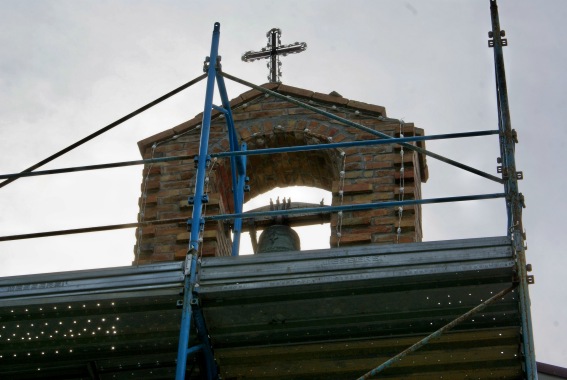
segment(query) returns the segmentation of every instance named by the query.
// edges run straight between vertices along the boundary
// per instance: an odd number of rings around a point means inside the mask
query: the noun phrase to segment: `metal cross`
[[[279,59],[280,55],[286,56],[288,54],[299,53],[306,50],[307,46],[306,42],[297,42],[287,45],[281,45],[281,30],[278,28],[273,28],[266,35],[268,39],[267,47],[261,49],[261,51],[248,51],[242,56],[242,60],[246,62],[251,62],[260,59],[269,58],[269,62],[267,65],[269,69],[270,73],[268,77],[269,82],[274,83],[280,83],[280,77],[282,76],[281,67],[281,63]]]

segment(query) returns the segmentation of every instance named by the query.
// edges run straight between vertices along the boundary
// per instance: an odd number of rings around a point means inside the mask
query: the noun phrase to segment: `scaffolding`
[[[528,289],[534,278],[527,273],[522,213],[524,201],[517,185],[523,174],[516,170],[514,152],[517,137],[511,126],[502,48],[508,44],[500,28],[496,0],[490,0],[492,27],[489,44],[494,51],[499,130],[395,138],[277,92],[253,84],[222,71],[219,53],[220,23],[214,25],[210,54],[205,61],[205,74],[19,174],[0,176],[7,179],[0,187],[20,177],[187,159],[183,156],[36,172],[35,169],[202,79],[207,79],[199,153],[194,157],[196,168],[195,192],[188,202],[194,206],[191,217],[187,222],[190,233],[188,252],[184,262],[0,279],[0,321],[8,339],[0,357],[0,374],[14,378],[47,377],[65,372],[70,378],[124,378],[134,376],[149,378],[188,378],[217,379],[222,372],[224,378],[352,378],[353,374],[362,379],[372,378],[418,349],[426,350],[426,356],[390,370],[388,378],[403,378],[429,366],[424,378],[467,378],[467,370],[482,378],[537,378]],[[247,184],[246,159],[250,155],[393,143],[504,185],[503,193],[336,206],[244,213],[242,208]],[[508,220],[506,236],[501,237],[313,251],[308,255],[288,253],[246,257],[238,255],[243,218],[360,210],[497,198],[505,198]],[[239,143],[225,84],[225,78],[377,136],[372,140],[251,150]],[[499,135],[500,155],[499,178],[419,147],[411,142],[474,136]],[[207,167],[213,157],[230,157],[235,213],[204,217],[203,206],[208,201],[204,190]],[[232,257],[199,258],[200,234],[208,220],[234,220]],[[212,109],[225,115],[230,151],[213,155],[208,151]],[[0,241],[143,226],[172,220],[0,237]],[[44,334],[51,335],[45,344],[33,344]],[[213,105],[215,86],[223,104]],[[29,366],[30,357],[38,364],[37,371]]]

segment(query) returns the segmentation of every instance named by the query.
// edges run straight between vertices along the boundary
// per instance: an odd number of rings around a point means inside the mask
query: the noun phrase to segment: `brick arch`
[[[322,151],[298,152],[291,152],[274,155],[270,157],[264,156],[249,156],[247,170],[252,174],[250,181],[252,190],[250,196],[263,193],[275,187],[301,186],[318,187],[332,192],[332,182],[338,178],[340,156],[334,151],[320,150]],[[249,149],[270,148],[308,145],[305,137],[293,132],[283,132],[263,136],[259,139],[254,139],[248,142]],[[316,140],[322,143],[320,139],[313,138],[309,140]]]
[[[342,169],[342,161],[341,150],[335,149],[313,151],[280,153],[271,155],[250,155],[247,160],[247,174],[250,179],[249,183],[251,191],[245,195],[245,202],[274,188],[279,187],[300,186],[315,187],[331,192],[333,187],[333,183],[339,180],[339,173]],[[264,133],[258,133],[242,141],[246,143],[249,150],[309,145],[325,144],[329,141],[322,134],[316,135],[308,131],[289,131],[277,130]],[[216,186],[220,191],[227,210],[231,212],[234,210],[230,178],[230,163],[229,159],[224,159],[219,165],[216,176],[217,180]],[[224,141],[219,141],[215,146],[213,151],[224,145]],[[322,126],[319,130],[323,130],[327,127]]]
[[[245,202],[257,196],[265,193],[277,187],[283,188],[293,186],[302,186],[313,187],[332,192],[333,186],[339,179],[339,173],[343,168],[343,157],[338,149],[328,149],[315,151],[279,153],[272,155],[252,155],[247,158],[247,174],[250,179],[249,183],[251,191],[245,194]],[[264,121],[264,129],[249,136],[241,141],[246,143],[248,150],[325,144],[329,142],[329,133],[336,133],[337,129],[314,120],[310,122],[311,128],[315,128],[319,133],[314,135],[309,128],[296,131],[286,131],[279,123],[273,129],[270,122]],[[216,174],[217,181],[216,186],[227,212],[234,212],[233,196],[231,191],[230,160],[225,158],[219,165]],[[226,145],[225,141],[219,141],[213,145],[212,151],[215,152]],[[330,239],[331,232],[335,226],[330,224],[329,235],[325,238]],[[243,133],[247,135],[248,130],[240,129]],[[300,198],[293,201],[302,201]]]

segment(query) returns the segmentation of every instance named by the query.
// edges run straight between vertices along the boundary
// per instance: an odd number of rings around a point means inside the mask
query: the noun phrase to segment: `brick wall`
[[[419,198],[421,181],[427,181],[427,168],[424,157],[406,149],[403,157],[404,171],[400,172],[402,158],[396,145],[372,146],[248,157],[247,172],[250,179],[251,193],[246,193],[245,200],[275,188],[297,185],[316,187],[333,192],[333,205],[341,204],[354,204],[398,200],[400,179],[402,175],[405,181],[405,199]],[[374,135],[344,125],[285,101],[251,90],[230,101],[239,140],[248,144],[248,150],[345,141],[376,139]],[[147,221],[191,217],[191,210],[186,200],[194,191],[195,170],[193,160],[148,165],[144,168],[141,189],[139,221]],[[341,221],[336,213],[331,216],[330,242],[333,247],[340,241],[341,246],[395,242],[399,219],[396,209],[381,209],[357,212],[344,212]],[[400,123],[387,120],[383,107],[350,100],[339,96],[331,96],[284,85],[266,84],[265,87],[300,100],[394,137],[399,136]],[[189,236],[185,223],[171,223],[138,229],[135,250],[138,263],[178,260],[185,258]],[[140,150],[144,158],[198,154],[202,113],[180,125],[138,142]],[[232,213],[234,209],[232,197],[229,159],[219,159],[212,162],[207,175],[207,190],[210,200],[205,209],[205,215]],[[207,222],[202,244],[203,256],[230,255],[230,222]],[[421,241],[421,208],[416,206],[404,208],[399,242]],[[217,111],[213,111],[209,149],[210,154],[229,150],[225,120]],[[405,136],[422,135],[423,131],[406,122],[402,132]],[[342,224],[340,238],[336,232],[337,222]]]

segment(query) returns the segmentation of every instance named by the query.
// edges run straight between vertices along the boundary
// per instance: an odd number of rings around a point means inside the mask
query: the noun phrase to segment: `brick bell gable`
[[[398,200],[401,174],[405,182],[405,199],[421,198],[421,183],[427,180],[428,174],[425,156],[405,149],[403,175],[400,169],[402,157],[399,153],[399,147],[392,144],[305,152],[290,152],[281,154],[248,156],[247,168],[251,191],[245,195],[245,201],[276,187],[299,186],[317,187],[333,193],[333,205],[339,205],[340,173],[344,168],[343,204],[352,204]],[[345,125],[283,100],[268,96],[257,90],[250,90],[231,100],[230,104],[238,137],[247,144],[249,150],[345,141],[376,139],[374,135]],[[141,189],[139,221],[146,221],[190,217],[192,211],[186,199],[193,193],[195,171],[193,159],[149,165],[144,168]],[[287,95],[394,137],[399,136],[400,124],[383,118],[387,115],[384,107],[347,99],[334,92],[328,95],[286,85],[270,83],[262,87]],[[398,219],[395,209],[380,209],[355,212],[343,212],[341,246],[395,242]],[[136,230],[137,242],[134,250],[140,263],[185,259],[189,234],[184,223],[151,226]],[[142,157],[149,158],[187,155],[192,156],[198,154],[202,113],[188,121],[143,140],[138,143]],[[206,215],[230,213],[234,211],[230,174],[230,159],[213,160],[208,173],[207,191],[210,199],[206,207]],[[230,222],[212,221],[206,223],[201,253],[206,256],[230,255]],[[420,206],[404,207],[400,242],[416,242],[422,239]],[[229,151],[226,123],[220,112],[213,109],[209,147],[209,154]],[[333,247],[337,242],[336,227],[338,220],[336,212],[330,218],[331,226],[328,237]],[[415,127],[412,123],[404,123],[403,136],[423,135],[423,130]],[[425,142],[417,142],[423,148]]]

